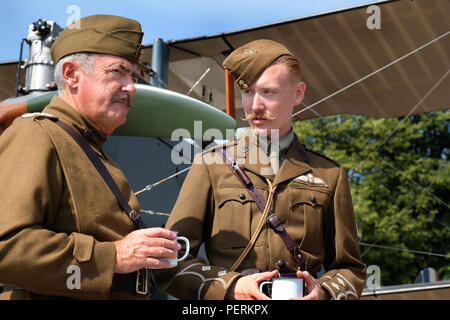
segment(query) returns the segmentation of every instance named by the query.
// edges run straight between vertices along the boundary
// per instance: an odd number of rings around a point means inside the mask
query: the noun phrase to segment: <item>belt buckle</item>
[[[136,292],[141,295],[147,295],[148,293],[148,271],[145,267],[144,269],[141,269],[137,270],[136,283]]]

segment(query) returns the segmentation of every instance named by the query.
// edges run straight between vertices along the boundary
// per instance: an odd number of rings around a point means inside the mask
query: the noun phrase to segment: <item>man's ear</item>
[[[70,89],[74,89],[78,87],[78,85],[80,78],[80,72],[81,72],[80,68],[76,63],[71,61],[68,61],[63,63],[62,68],[62,76],[65,83]]]
[[[296,87],[296,95],[295,100],[296,104],[294,105],[298,106],[302,101],[303,100],[306,88],[306,84],[303,82],[299,82]]]

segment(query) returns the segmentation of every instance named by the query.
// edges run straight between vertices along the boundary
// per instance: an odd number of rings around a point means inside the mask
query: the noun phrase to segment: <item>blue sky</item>
[[[27,36],[27,26],[39,18],[56,21],[61,27],[65,27],[75,12],[67,10],[74,5],[79,8],[81,17],[99,13],[119,15],[135,19],[141,23],[144,33],[143,44],[150,44],[156,36],[165,40],[176,40],[233,31],[242,29],[320,13],[375,2],[368,0],[229,0],[224,1],[210,0],[107,0],[58,0],[3,0],[0,5],[0,62],[18,60],[20,40]]]

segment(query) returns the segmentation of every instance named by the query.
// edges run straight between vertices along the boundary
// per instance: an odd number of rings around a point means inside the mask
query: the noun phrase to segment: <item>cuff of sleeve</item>
[[[114,271],[115,257],[116,252],[114,242],[98,242],[91,236],[80,234],[76,234],[76,243],[74,249],[74,257],[76,262],[80,269],[81,282],[79,290],[73,290],[77,292],[77,298],[86,299],[84,298],[95,299],[107,299],[109,296]]]
[[[338,300],[357,299],[359,298],[357,293],[354,287],[343,275],[338,272],[334,272],[331,274],[324,274],[321,278],[317,280],[321,287],[328,292],[333,300]]]
[[[211,283],[207,288],[203,296],[203,299],[208,300],[225,300],[228,290],[234,283],[238,279],[243,275],[236,272],[229,272],[225,274],[214,279]]]

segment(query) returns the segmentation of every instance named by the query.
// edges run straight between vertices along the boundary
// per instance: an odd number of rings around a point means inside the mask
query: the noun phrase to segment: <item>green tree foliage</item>
[[[436,269],[440,280],[450,279],[450,211],[449,207],[450,193],[450,109],[402,118],[380,119],[346,115],[333,116],[303,121],[296,121],[293,126],[301,141],[310,149],[326,155],[342,165],[346,170],[349,179],[360,238],[360,249],[365,265],[378,265],[381,270],[381,285],[412,283],[422,268],[431,267]],[[399,250],[367,246],[372,244],[403,249]],[[410,250],[441,254],[445,256],[421,254]]]

